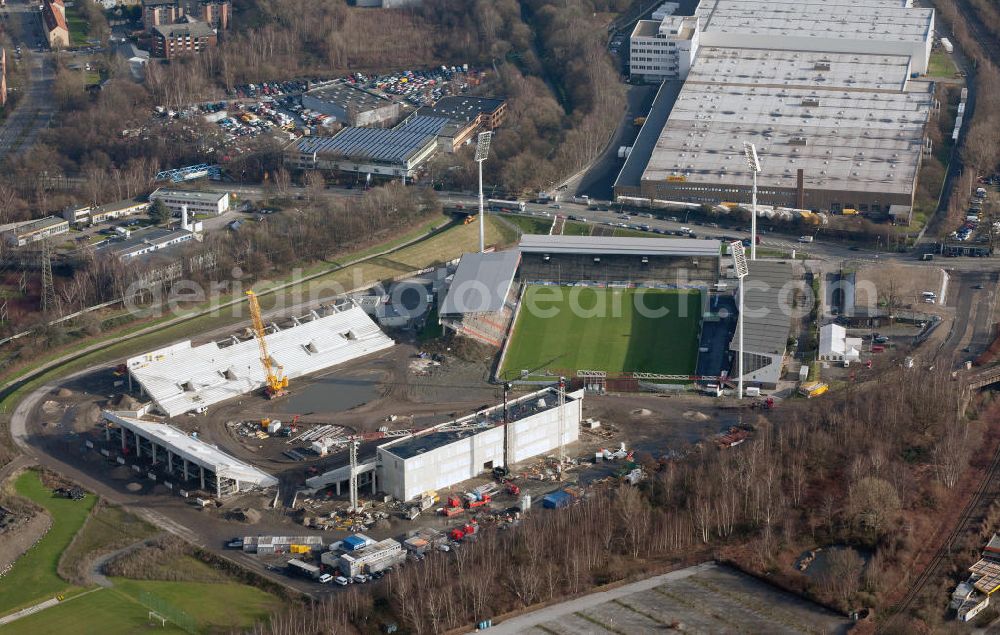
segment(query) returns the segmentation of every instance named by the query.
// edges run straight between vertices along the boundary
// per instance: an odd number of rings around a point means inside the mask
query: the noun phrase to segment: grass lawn
[[[526,289],[501,373],[506,376],[541,367],[555,373],[573,375],[580,369],[620,372],[640,371],[667,374],[692,374],[696,366],[701,308],[700,294],[695,291],[628,289],[606,289],[583,287],[532,286]],[[666,309],[664,316],[651,315]]]
[[[14,635],[33,635],[37,633],[63,633],[77,635],[114,635],[144,632],[169,633],[184,633],[181,629],[169,622],[164,629],[157,623],[151,626],[148,621],[149,608],[140,601],[144,592],[191,617],[202,631],[227,631],[249,627],[255,621],[263,618],[281,606],[280,600],[254,587],[232,582],[214,583],[143,581],[114,578],[114,588],[98,590],[15,622],[5,628],[4,633]]]
[[[942,77],[951,78],[957,70],[953,60],[944,50],[936,50],[931,53],[929,62],[927,75],[931,77]]]
[[[86,46],[89,31],[89,27],[81,14],[78,5],[66,6],[66,18],[67,24],[70,34],[70,45],[74,47]]]
[[[66,551],[62,558],[63,571],[74,571],[79,567],[79,563],[90,554],[97,552],[109,552],[129,545],[159,533],[156,528],[119,507],[103,506],[91,515],[73,543]]]
[[[6,613],[54,596],[78,590],[70,586],[57,575],[57,567],[61,555],[83,525],[96,500],[94,496],[88,494],[85,499],[78,501],[54,497],[51,491],[43,486],[36,471],[27,471],[15,481],[15,489],[18,494],[46,508],[52,518],[52,526],[43,539],[17,560],[11,570],[2,580],[0,598],[0,613]]]
[[[503,218],[520,229],[523,234],[538,234],[547,235],[554,221],[550,218],[504,214]]]
[[[593,226],[588,223],[573,221],[567,221],[563,230],[563,235],[582,236],[590,236],[592,231]]]

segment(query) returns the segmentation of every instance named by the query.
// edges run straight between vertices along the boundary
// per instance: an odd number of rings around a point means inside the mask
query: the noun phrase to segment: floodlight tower
[[[743,142],[744,152],[748,167],[752,173],[753,182],[752,189],[752,207],[751,230],[751,260],[756,260],[757,234],[757,177],[761,169],[755,146],[754,144],[747,142]]]
[[[478,165],[479,205],[479,252],[484,254],[485,246],[484,213],[483,174],[483,162],[487,159],[492,135],[492,131],[485,131],[478,134],[477,144],[474,158]]]
[[[738,320],[738,397],[741,401],[743,397],[744,369],[744,279],[748,273],[748,266],[744,247],[741,241],[732,241],[730,245],[733,262],[734,270],[739,281]]]

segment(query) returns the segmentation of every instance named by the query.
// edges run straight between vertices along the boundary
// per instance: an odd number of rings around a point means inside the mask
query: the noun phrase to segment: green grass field
[[[2,580],[0,598],[0,615],[50,598],[58,594],[67,594],[77,590],[58,576],[57,569],[60,557],[84,523],[97,499],[89,493],[84,500],[77,501],[54,497],[51,491],[42,485],[38,473],[26,470],[15,482],[16,493],[47,509],[52,519],[52,526],[43,538],[16,561],[12,569]]]
[[[151,626],[148,621],[149,608],[140,602],[143,592],[149,593],[173,608],[182,611],[195,621],[202,632],[219,632],[250,627],[255,620],[262,619],[280,607],[280,600],[256,588],[232,582],[215,583],[141,581],[115,578],[113,588],[99,590],[68,600],[62,604],[17,621],[4,628],[4,633],[14,635],[33,635],[37,633],[71,633],[75,635],[114,635],[144,632],[169,633],[184,633],[169,621],[164,629],[157,623]]]
[[[513,377],[523,370],[542,368],[553,374],[572,374],[582,369],[612,372],[646,372],[666,374],[693,374],[696,366],[701,305],[698,291],[638,289],[607,289],[576,287],[533,286],[526,289],[500,376]],[[543,370],[532,376],[546,375]]]

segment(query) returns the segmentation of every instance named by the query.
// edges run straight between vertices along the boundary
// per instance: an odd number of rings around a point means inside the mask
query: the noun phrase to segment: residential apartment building
[[[215,30],[207,24],[185,15],[178,23],[153,27],[153,49],[152,54],[156,57],[171,59],[182,55],[198,54],[202,51],[217,46],[217,35]]]
[[[230,206],[230,198],[228,192],[171,189],[172,188],[159,188],[149,196],[150,202],[161,201],[176,215],[180,214],[183,207],[187,207],[189,215],[204,214],[218,216],[229,210]]]
[[[629,58],[630,72],[633,79],[651,82],[685,79],[696,56],[701,35],[699,18],[690,16],[666,16],[662,21],[648,20],[639,20],[630,37],[630,54]]]
[[[182,17],[188,16],[205,23],[216,29],[223,30],[228,29],[231,12],[231,2],[227,0],[144,0],[142,4],[142,16],[144,29],[151,32],[155,26],[163,26],[180,22]]]

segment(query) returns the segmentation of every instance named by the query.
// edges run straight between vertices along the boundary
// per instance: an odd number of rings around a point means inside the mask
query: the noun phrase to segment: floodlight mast
[[[477,138],[477,144],[474,158],[478,165],[479,207],[479,252],[484,254],[485,248],[484,209],[483,176],[483,162],[487,159],[492,135],[491,131],[480,132]]]
[[[761,169],[755,146],[754,144],[747,142],[743,142],[744,152],[748,167],[752,174],[753,184],[752,183],[751,234],[751,260],[756,260],[757,234],[757,177]]]
[[[738,315],[738,399],[742,400],[744,391],[744,279],[748,274],[748,267],[744,247],[741,241],[732,241],[730,246],[733,262],[734,270],[739,282]]]

